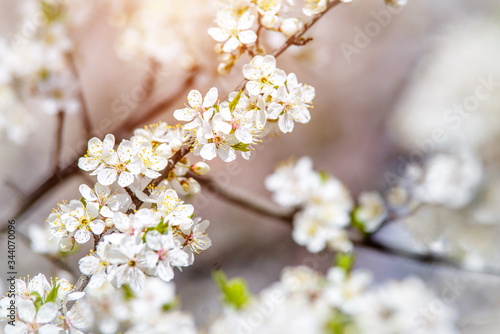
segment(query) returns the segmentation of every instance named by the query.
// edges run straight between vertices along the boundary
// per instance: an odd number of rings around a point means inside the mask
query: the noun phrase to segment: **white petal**
[[[193,109],[189,108],[184,108],[182,109],[178,109],[174,111],[174,116],[177,120],[182,121],[190,121],[194,119],[194,117],[198,114]]]
[[[100,215],[106,218],[112,218],[114,214],[114,213],[111,209],[106,206],[103,206],[100,211]]]
[[[118,156],[121,161],[121,162],[126,163],[130,160],[132,160],[133,150],[133,145],[131,142],[127,140],[123,140],[120,144],[117,150]]]
[[[209,108],[213,106],[217,101],[218,96],[218,92],[217,88],[213,87],[208,91],[204,99],[203,106],[203,107],[208,109]]]
[[[35,319],[36,311],[35,306],[34,306],[32,301],[25,300],[21,300],[18,304],[18,315],[19,319],[25,321],[23,322],[31,323]]]
[[[80,159],[79,157],[78,164],[79,168],[85,171],[90,171],[96,169],[99,165],[99,161],[96,159],[91,159],[83,157],[81,157]]]
[[[134,181],[134,175],[128,172],[121,172],[119,177],[118,180],[118,184],[122,187],[126,187],[133,183]]]
[[[237,139],[241,142],[245,144],[249,144],[252,143],[253,139],[251,133],[245,130],[240,128],[235,131],[235,135]]]
[[[251,80],[259,80],[261,76],[261,73],[258,67],[251,63],[243,66],[242,71],[243,74],[246,79]],[[260,56],[256,56],[254,59],[257,57],[261,57]]]
[[[245,30],[247,31],[242,31],[238,33],[238,39],[244,44],[250,44],[255,42],[257,38],[257,36],[255,32],[251,30]]]
[[[162,249],[161,236],[161,235],[158,231],[154,230],[150,231],[146,234],[146,242],[147,246],[153,250],[157,251],[161,249]]]
[[[98,182],[103,185],[110,185],[116,180],[117,176],[117,171],[114,169],[108,168],[104,168],[106,169],[101,170],[98,175],[97,178]]]
[[[88,230],[84,229],[78,229],[75,234],[75,241],[80,244],[83,244],[90,240],[91,234]]]
[[[46,323],[50,322],[54,319],[58,312],[59,307],[56,303],[52,302],[48,302],[48,303],[43,304],[39,309],[36,316],[36,319],[38,323]]]
[[[278,122],[280,130],[284,133],[292,132],[294,127],[294,123],[292,119],[289,117],[288,113],[286,113],[280,117]]]
[[[246,88],[248,92],[252,95],[259,95],[261,91],[260,85],[258,82],[254,81],[250,81],[246,83]]]
[[[168,261],[164,260],[157,264],[158,265],[156,270],[158,277],[164,281],[168,282],[172,280],[174,276],[174,272]]]
[[[217,149],[215,143],[211,143],[204,145],[200,152],[200,155],[205,159],[210,160],[214,159],[217,155]]]
[[[255,20],[255,16],[253,15],[249,15],[251,14],[247,11],[241,16],[238,22],[237,28],[239,29],[237,30],[246,30],[250,28],[253,24]]]
[[[100,265],[100,259],[92,255],[91,255],[83,257],[79,261],[79,268],[82,273],[86,275],[92,275],[99,269]]]
[[[98,235],[102,233],[104,233],[103,232],[105,228],[105,224],[102,220],[98,219],[99,220],[95,220],[89,223],[89,226],[94,234]]]
[[[219,42],[223,42],[227,40],[229,38],[230,34],[226,31],[220,28],[216,27],[212,28],[210,28],[208,29],[208,33],[215,41]]]
[[[85,184],[81,184],[79,187],[79,190],[82,196],[88,201],[96,201],[97,199],[93,191],[90,187]]]
[[[191,107],[197,107],[202,105],[202,96],[200,92],[196,90],[191,90],[188,95],[187,100],[188,98],[188,102]]]
[[[60,334],[61,332],[61,328],[55,325],[51,324],[48,324],[43,326],[38,329],[38,334]],[[71,334],[73,334],[72,331]]]
[[[237,37],[232,36],[224,45],[223,47],[223,51],[228,53],[233,51],[238,48],[239,44],[240,46],[240,42]]]
[[[217,150],[217,152],[219,156],[224,162],[228,162],[232,161],[237,157],[233,148],[227,145],[221,145]]]
[[[92,288],[98,288],[102,286],[105,282],[107,278],[107,276],[104,270],[100,270],[100,271],[95,272],[92,276],[89,282],[88,286]]]
[[[115,144],[115,138],[113,134],[107,134],[105,138],[104,139],[103,144],[104,146],[108,146],[110,148],[114,148]]]

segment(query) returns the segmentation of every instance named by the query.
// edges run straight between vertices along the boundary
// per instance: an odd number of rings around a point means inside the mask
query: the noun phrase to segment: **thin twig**
[[[86,153],[86,148],[77,154],[75,158],[57,173],[53,173],[35,188],[26,195],[20,206],[12,216],[16,221],[20,218],[22,214],[29,210],[34,204],[48,192],[61,182],[75,175],[80,171],[78,167],[78,159]],[[132,113],[139,116],[132,120],[127,120],[116,129],[118,133],[117,138],[125,137],[125,134],[130,132],[137,127],[140,123],[148,120],[154,117],[161,112],[168,110],[194,81],[195,72],[192,72],[173,94],[161,100],[148,109],[142,107]],[[8,224],[4,224],[0,229],[0,233],[6,233]]]
[[[277,58],[292,45],[303,45],[312,39],[303,40],[302,37],[312,26],[332,8],[342,3],[340,0],[336,0],[328,3],[327,9],[323,12],[315,16],[300,29],[299,31],[289,38],[288,38],[286,42],[276,49],[275,49],[271,55]],[[243,79],[234,91],[238,91],[243,89],[248,81],[247,79]]]
[[[78,98],[79,98],[81,109],[82,122],[84,127],[85,135],[86,138],[90,138],[92,134],[92,130],[93,128],[91,119],[85,98],[83,92],[82,82],[75,61],[74,56],[71,52],[66,55],[69,65],[79,84]]]
[[[208,177],[201,177],[191,174],[198,182],[206,187],[211,193],[220,198],[240,207],[260,214],[264,216],[274,218],[285,223],[291,227],[293,224],[293,216],[299,210],[290,210],[284,209],[256,195],[240,189],[225,187],[220,186],[217,182]],[[362,237],[358,235],[352,235],[350,238],[354,245],[383,253],[408,259],[414,261],[427,264],[437,264],[469,272],[499,276],[499,272],[492,270],[476,271],[466,268],[458,261],[449,257],[430,253],[417,253],[401,248],[384,244],[375,239],[371,236]]]
[[[58,173],[60,168],[60,159],[62,144],[63,131],[65,116],[65,112],[61,110],[57,113],[57,120],[54,146],[53,159],[53,169],[54,173]]]
[[[287,209],[277,206],[266,200],[254,195],[251,195],[247,192],[239,189],[228,187],[223,187],[209,177],[200,177],[191,172],[188,175],[194,178],[210,193],[242,208],[251,210],[262,215],[281,220],[290,224],[293,222],[293,217],[297,210],[293,209]]]

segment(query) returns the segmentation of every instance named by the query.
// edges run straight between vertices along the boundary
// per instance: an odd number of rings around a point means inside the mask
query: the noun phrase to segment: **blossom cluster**
[[[400,281],[392,281],[372,288],[368,286],[372,279],[370,272],[362,270],[353,270],[340,266],[331,267],[325,276],[305,266],[284,268],[280,281],[274,283],[260,292],[257,296],[249,296],[247,302],[240,307],[226,302],[224,313],[214,321],[209,330],[209,334],[224,334],[238,331],[246,333],[310,333],[314,334],[331,333],[351,333],[368,334],[403,333],[407,334],[434,333],[450,334],[459,332],[455,326],[457,315],[454,309],[443,304],[439,312],[430,317],[427,315],[428,309],[437,296],[427,288],[420,278],[410,277]]]
[[[178,68],[183,69],[190,69],[196,67],[201,61],[198,53],[203,52],[201,47],[204,38],[196,30],[202,31],[202,26],[206,26],[206,14],[209,9],[210,2],[206,1],[190,0],[179,1],[173,0],[110,0],[110,20],[112,25],[120,29],[120,34],[116,46],[116,50],[119,57],[125,60],[138,59],[154,60],[169,75]],[[198,9],[193,11],[193,7]]]
[[[152,180],[160,177],[170,158],[181,149],[186,139],[181,127],[170,127],[162,122],[135,131],[131,140],[122,140],[116,149],[114,135],[107,135],[103,141],[93,137],[89,142],[87,154],[79,159],[79,167],[98,177],[93,189],[83,183],[79,188],[82,198],[60,204],[48,217],[49,233],[59,241],[61,251],[70,251],[76,244],[85,244],[94,237],[95,252],[79,260],[79,268],[83,274],[92,276],[89,286],[98,287],[110,280],[117,288],[127,283],[134,291],[142,289],[147,275],[160,277],[163,281],[170,281],[174,276],[173,267],[181,268],[191,265],[195,255],[211,246],[211,239],[204,233],[210,222],[194,217],[194,207],[179,198],[178,192],[184,195],[198,193],[201,187],[193,178],[185,176],[189,170],[201,176],[209,171],[209,166],[202,162],[191,165],[186,158],[180,160],[168,173],[157,186],[149,185]],[[122,194],[112,190],[112,185],[117,184],[123,189]],[[134,198],[141,202],[133,203]]]
[[[66,4],[62,1],[37,0],[29,3],[23,14],[22,25],[19,32],[9,41],[0,38],[0,133],[5,132],[9,140],[21,144],[25,142],[29,133],[34,129],[35,124],[33,114],[35,110],[40,110],[52,116],[58,112],[77,113],[81,108],[79,97],[79,85],[74,73],[71,59],[74,46],[69,34],[70,21],[67,17],[67,11]]]
[[[262,54],[264,48],[260,39],[263,30],[277,32],[289,39],[304,27],[304,19],[300,17],[287,17],[294,5],[294,0],[240,0],[236,1],[228,0],[218,0],[218,9],[215,19],[216,27],[208,28],[208,33],[215,41],[219,42],[216,47],[220,63],[218,69],[219,73],[224,74],[228,73],[239,58],[246,52],[250,55]],[[320,14],[328,8],[329,0],[306,0],[301,11],[308,17]],[[352,0],[340,0],[345,3]]]
[[[175,286],[173,282],[165,282],[157,278],[147,277],[144,289],[139,293],[135,293],[126,284],[118,290],[108,282],[98,288],[87,288],[85,296],[82,301],[88,303],[94,320],[93,333],[109,334],[122,333],[126,334],[145,333],[156,333],[173,334],[177,333],[190,334],[197,333],[192,315],[179,310],[179,300],[175,293]]]
[[[265,184],[267,189],[272,192],[274,201],[284,207],[299,209],[293,218],[293,238],[299,245],[306,246],[309,251],[315,253],[321,251],[327,247],[339,251],[347,252],[352,250],[352,246],[347,229],[351,225],[365,233],[375,232],[387,215],[387,211],[384,201],[380,195],[374,191],[364,192],[360,194],[357,207],[355,204],[347,188],[336,178],[322,172],[313,171],[312,160],[308,157],[303,157],[295,162],[288,162],[278,167],[275,173],[267,177]]]
[[[188,96],[188,106],[174,111],[174,117],[178,120],[188,122],[183,127],[188,137],[194,140],[193,153],[207,160],[211,160],[217,156],[226,162],[236,159],[236,151],[240,151],[245,160],[250,157],[252,145],[257,143],[262,136],[272,131],[292,132],[295,122],[302,123],[308,123],[311,117],[309,112],[315,93],[314,88],[309,85],[298,83],[295,73],[286,74],[283,70],[276,68],[276,59],[272,56],[255,56],[250,63],[243,67],[243,75],[248,80],[245,87],[248,95],[241,91],[230,93],[228,101],[218,102],[218,90],[212,87],[204,97],[198,90],[192,90]]]
[[[32,278],[15,280],[15,291],[11,296],[6,296],[0,300],[0,319],[8,322],[3,329],[6,334],[29,333],[59,334],[62,333],[83,334],[82,330],[88,328],[93,320],[92,315],[84,303],[76,302],[71,309],[67,309],[66,305],[68,301],[74,301],[79,300],[84,296],[85,292],[72,292],[73,288],[66,279],[56,279],[49,282],[43,274],[39,274]],[[15,304],[15,312],[10,311]],[[15,320],[12,319],[15,313]]]

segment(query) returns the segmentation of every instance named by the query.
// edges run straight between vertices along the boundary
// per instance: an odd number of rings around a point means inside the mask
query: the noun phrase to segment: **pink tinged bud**
[[[200,175],[205,175],[209,173],[210,169],[210,166],[204,162],[198,162],[193,165],[192,165],[190,169],[196,174],[202,176]]]

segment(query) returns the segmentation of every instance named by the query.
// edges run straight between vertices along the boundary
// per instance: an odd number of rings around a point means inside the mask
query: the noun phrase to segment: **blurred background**
[[[500,131],[500,4],[493,0],[475,0],[409,1],[407,6],[389,11],[382,0],[354,0],[330,10],[307,34],[314,40],[302,47],[293,46],[277,59],[278,68],[297,74],[299,81],[312,85],[316,90],[311,123],[297,126],[291,134],[267,138],[258,146],[249,162],[240,158],[228,164],[215,160],[210,164],[212,177],[224,184],[270,199],[263,182],[280,162],[290,157],[311,156],[316,170],[328,171],[345,183],[354,197],[364,190],[378,190],[383,193],[391,186],[389,175],[401,175],[401,169],[412,153],[422,162],[424,155],[466,147],[483,163],[485,179],[494,188],[483,198],[493,208],[500,208],[497,181],[499,150],[496,146]],[[222,98],[242,80],[241,67],[247,60],[244,56],[228,75],[218,75],[214,42],[206,32],[213,24],[215,10],[211,1],[167,1],[158,8],[146,8],[138,15],[132,1],[104,1],[76,0],[69,2],[75,65],[95,136],[102,138],[109,132],[124,139],[133,132],[123,129],[123,124],[133,118],[140,127],[160,120],[175,124],[172,111],[183,106],[189,89],[198,89],[203,95],[214,85]],[[208,233],[214,245],[197,258],[194,266],[176,274],[175,281],[183,310],[192,312],[200,326],[211,321],[221,310],[218,301],[219,293],[211,278],[211,270],[223,269],[229,277],[240,276],[248,280],[251,292],[257,292],[279,278],[281,270],[286,266],[305,264],[323,272],[332,264],[334,255],[326,253],[312,255],[292,241],[289,225],[231,205],[204,191],[193,201],[196,214],[212,221]],[[21,117],[10,110],[1,110],[3,135],[0,144],[0,195],[2,226],[26,204],[31,192],[51,175],[57,118],[29,107]],[[451,303],[460,310],[460,330],[464,333],[497,333],[500,326],[500,275],[470,273],[436,265],[423,264],[365,248],[359,248],[356,266],[371,269],[377,282],[414,275],[422,277],[437,294],[457,279],[465,288]],[[480,269],[497,259],[500,218],[494,215],[487,223],[462,222],[451,215],[445,223],[461,230],[448,235],[440,229],[438,238],[454,238],[474,234],[474,242],[467,243],[475,257],[466,259],[469,269]],[[79,197],[78,184],[94,182],[77,171],[55,185],[16,219],[17,228],[27,234],[30,224],[44,226],[46,217],[59,202]],[[419,251],[436,243],[420,237],[422,228],[432,230],[435,221],[426,217],[412,222],[394,221],[377,236],[386,243]],[[86,146],[87,140],[81,114],[67,114],[63,130],[62,167],[72,162]],[[29,1],[0,1],[0,34],[8,40],[14,40],[26,23],[22,14],[29,10]],[[137,93],[151,69],[151,57],[161,63],[151,103],[173,96],[168,106],[150,118],[141,115],[143,98]],[[41,273],[55,276],[54,266],[19,240],[17,249],[18,275]],[[267,47],[270,51],[283,42],[284,37],[268,34]],[[476,104],[469,96],[475,96],[478,85],[491,94]],[[10,121],[20,129],[14,136],[5,129]],[[437,128],[443,140],[427,141]],[[84,246],[71,265],[76,268],[76,259],[89,252]],[[160,32],[154,38],[146,37],[149,28]],[[464,104],[467,108],[463,115],[452,108]],[[0,268],[6,268],[6,255],[0,258]],[[6,249],[4,234],[0,243],[1,250]]]

